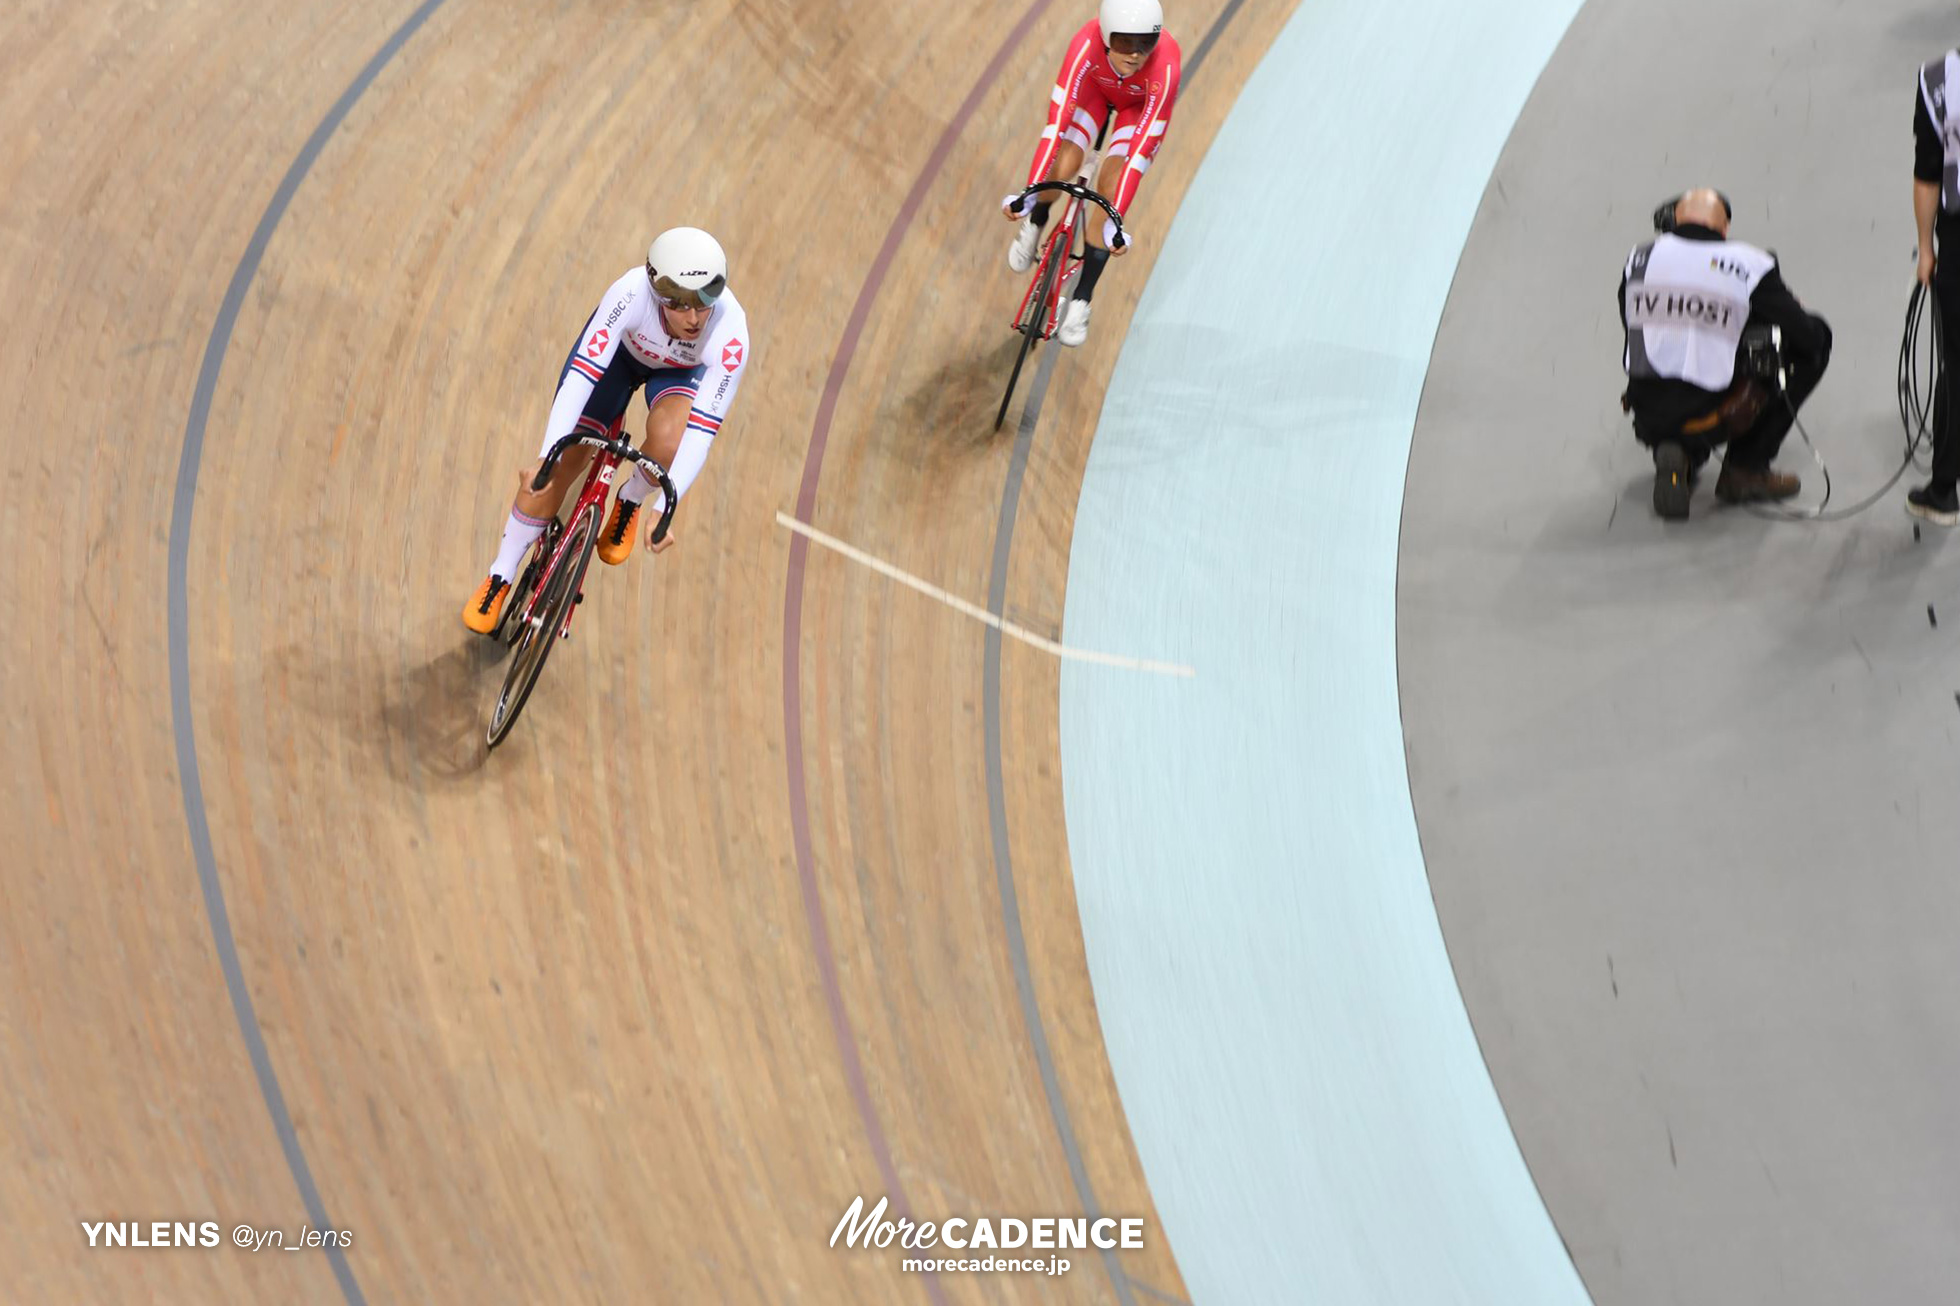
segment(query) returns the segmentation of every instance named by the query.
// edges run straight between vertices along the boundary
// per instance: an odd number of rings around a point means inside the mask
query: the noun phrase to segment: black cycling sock
[[[1095,287],[1110,257],[1109,251],[1090,244],[1085,252],[1080,277],[1071,295],[1072,299],[1087,302],[1091,300]]]
[[[1050,202],[1039,202],[1034,204],[1030,212],[1033,226],[1037,228],[1045,228],[1050,215]]]

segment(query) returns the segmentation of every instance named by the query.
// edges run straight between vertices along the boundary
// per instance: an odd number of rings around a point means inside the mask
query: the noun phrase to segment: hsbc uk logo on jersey
[[[727,342],[723,349],[721,356],[721,364],[727,372],[732,373],[742,365],[744,356],[744,343],[738,339]]]
[[[604,328],[600,328],[591,337],[586,347],[586,354],[590,357],[596,359],[601,356],[610,340],[610,332]]]

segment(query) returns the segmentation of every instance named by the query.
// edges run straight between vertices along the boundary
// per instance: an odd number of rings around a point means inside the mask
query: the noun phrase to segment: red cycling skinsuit
[[[1171,36],[1162,34],[1150,56],[1131,78],[1119,78],[1109,63],[1098,22],[1092,19],[1074,35],[1052,92],[1049,118],[1030,168],[1028,185],[1046,180],[1060,139],[1075,141],[1086,153],[1110,110],[1117,111],[1107,143],[1107,157],[1128,160],[1120,179],[1109,199],[1119,213],[1125,213],[1166,132],[1180,81],[1181,51]]]

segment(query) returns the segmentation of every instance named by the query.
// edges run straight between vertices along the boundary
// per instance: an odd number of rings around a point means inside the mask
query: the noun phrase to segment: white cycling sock
[[[636,467],[633,475],[619,491],[619,498],[630,505],[638,505],[644,502],[649,494],[654,492],[657,488],[642,468]],[[650,511],[657,515],[664,507],[664,491],[655,498]]]
[[[490,572],[508,581],[515,581],[517,571],[527,551],[545,529],[546,520],[529,517],[513,508],[503,533],[499,551]]]

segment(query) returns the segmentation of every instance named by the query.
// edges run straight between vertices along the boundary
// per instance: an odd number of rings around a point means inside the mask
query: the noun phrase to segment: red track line
[[[843,997],[816,876],[811,838],[804,759],[800,679],[803,592],[809,545],[804,535],[791,535],[784,610],[783,697],[789,794],[795,851],[806,914],[840,1057],[895,1213],[908,1218],[912,1212],[893,1162],[890,1146],[868,1088],[855,1035]],[[810,523],[836,404],[872,306],[881,291],[890,267],[927,194],[987,90],[999,77],[1014,50],[1054,0],[1033,0],[949,121],[901,205],[868,272],[838,344],[809,439],[796,508],[797,519]],[[928,1294],[935,1303],[944,1301],[936,1276],[927,1275]]]

